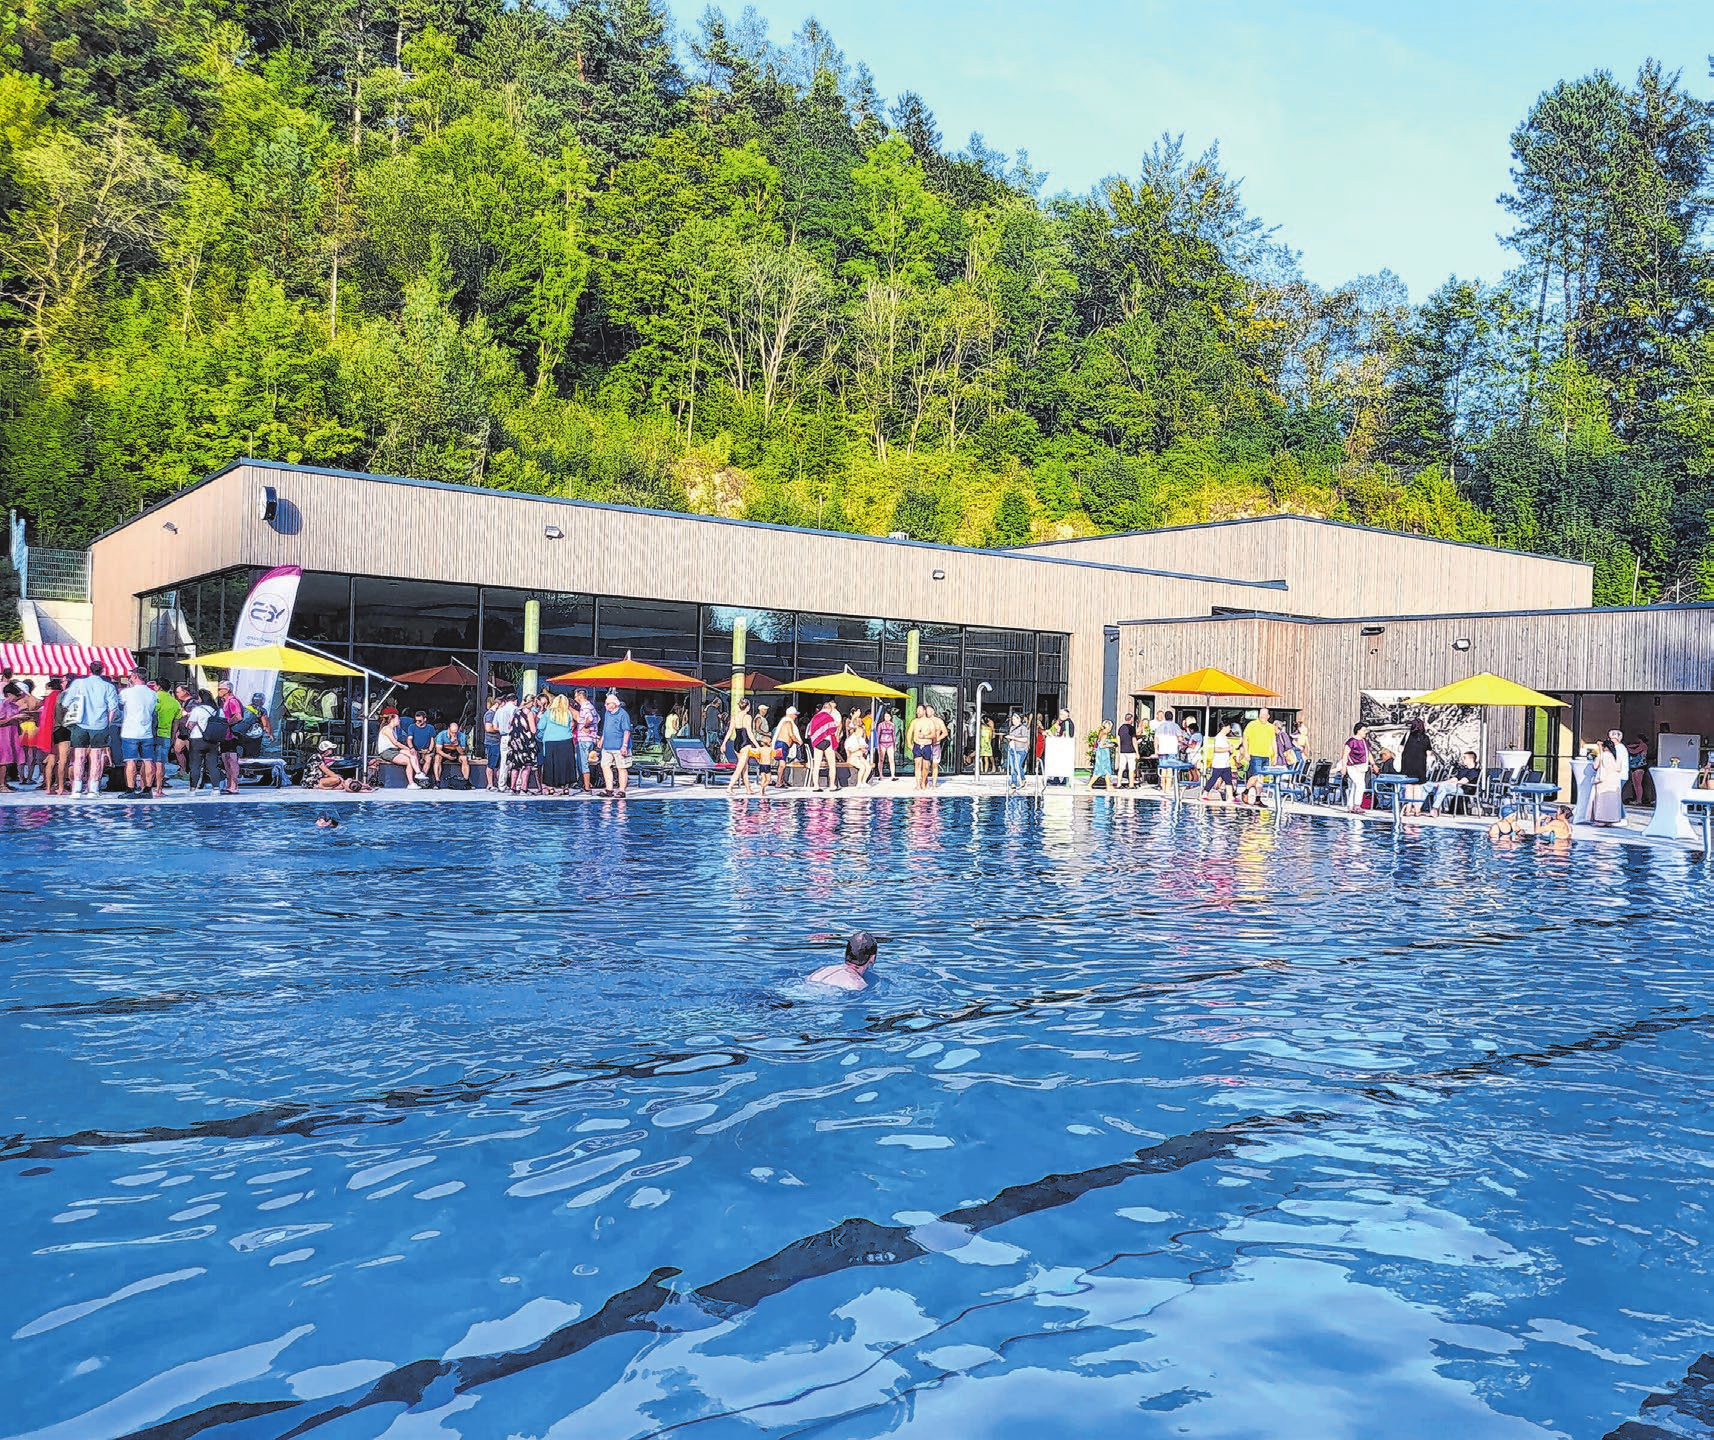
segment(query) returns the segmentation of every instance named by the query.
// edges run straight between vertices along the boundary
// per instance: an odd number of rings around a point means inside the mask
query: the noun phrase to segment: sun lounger
[[[729,780],[735,769],[735,765],[715,761],[701,741],[694,738],[679,736],[670,740],[671,763],[675,774],[685,775],[705,784],[715,780]]]

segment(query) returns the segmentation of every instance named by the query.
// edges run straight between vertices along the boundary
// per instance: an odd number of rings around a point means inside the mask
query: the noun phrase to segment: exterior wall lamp
[[[545,538],[556,541],[564,538],[564,532],[562,528],[556,525],[546,525],[543,532]]]
[[[935,581],[942,581],[946,579],[946,571],[937,569],[931,572],[931,579]]]
[[[1470,639],[1463,637],[1453,639],[1452,647],[1455,651],[1462,652],[1466,652],[1471,649],[1472,643]]]

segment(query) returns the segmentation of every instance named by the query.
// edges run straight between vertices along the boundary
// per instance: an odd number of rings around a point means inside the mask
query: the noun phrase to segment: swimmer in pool
[[[866,975],[876,959],[877,946],[873,936],[865,931],[857,931],[847,940],[844,963],[823,967],[807,977],[809,982],[857,992],[867,987]]]
[[[316,824],[317,828],[330,829],[334,829],[338,828],[339,822],[335,817],[325,814],[317,816]]]

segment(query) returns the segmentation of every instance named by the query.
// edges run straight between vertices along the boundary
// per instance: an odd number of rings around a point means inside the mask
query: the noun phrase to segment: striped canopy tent
[[[9,669],[16,675],[50,677],[78,676],[88,674],[91,661],[100,661],[107,677],[126,675],[136,668],[134,657],[127,647],[53,644],[0,643],[0,666]]]

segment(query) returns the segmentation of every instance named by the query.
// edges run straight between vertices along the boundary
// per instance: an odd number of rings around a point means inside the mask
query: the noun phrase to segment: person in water
[[[336,817],[326,814],[322,814],[317,817],[316,824],[316,828],[330,829],[334,829],[338,828],[339,822]]]
[[[853,991],[862,990],[868,986],[866,977],[876,958],[877,946],[875,939],[867,931],[857,931],[847,941],[843,963],[824,967],[807,977],[810,982]]]

